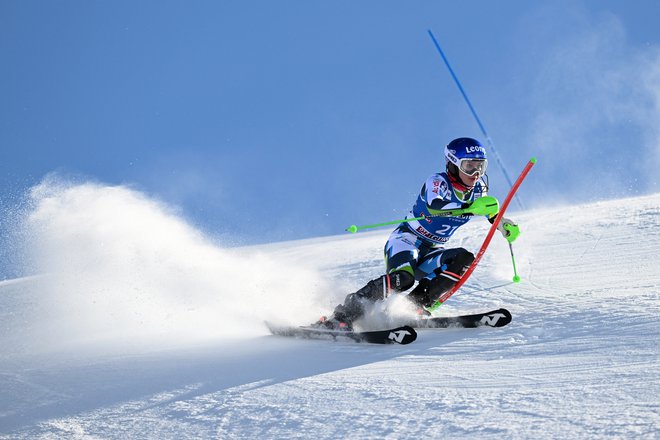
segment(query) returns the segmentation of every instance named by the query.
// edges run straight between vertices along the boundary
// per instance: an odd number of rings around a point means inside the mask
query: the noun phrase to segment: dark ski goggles
[[[487,159],[462,159],[460,162],[460,171],[469,176],[475,176],[478,172],[480,176],[484,176],[487,166]]]

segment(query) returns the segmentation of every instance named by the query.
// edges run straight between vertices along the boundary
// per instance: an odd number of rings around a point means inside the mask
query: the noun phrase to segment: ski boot
[[[474,260],[474,255],[463,248],[456,248],[452,256],[445,261],[442,267],[435,269],[433,278],[425,278],[421,279],[416,287],[409,293],[408,298],[415,306],[417,310],[422,310],[430,315],[426,308],[432,306],[442,295],[450,290],[459,280]]]
[[[333,314],[330,318],[324,316],[311,327],[335,330],[346,330],[351,331],[353,322],[358,320],[365,314],[365,306],[372,304],[387,297],[388,293],[392,292],[401,292],[406,290],[414,285],[414,279],[413,275],[405,271],[395,271],[389,274],[381,276],[368,282],[364,287],[353,293],[348,294],[343,303],[335,307]]]

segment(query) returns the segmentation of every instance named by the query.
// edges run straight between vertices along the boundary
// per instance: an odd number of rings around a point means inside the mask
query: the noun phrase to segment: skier
[[[431,175],[424,184],[408,217],[426,217],[425,219],[401,223],[391,234],[385,245],[386,274],[368,282],[364,287],[346,297],[344,303],[337,306],[330,318],[323,317],[312,326],[323,328],[351,330],[353,322],[363,316],[367,305],[386,298],[392,292],[402,293],[410,289],[418,281],[417,286],[406,296],[415,306],[419,316],[430,315],[426,308],[430,306],[443,294],[453,287],[475,259],[474,254],[463,248],[448,248],[444,247],[456,230],[472,218],[468,213],[457,217],[433,217],[439,210],[467,208],[478,198],[485,196],[488,188],[486,175],[487,161],[485,147],[476,139],[464,137],[455,139],[445,146],[446,171]],[[509,219],[503,218],[498,226],[499,230],[510,243],[520,235],[519,226]],[[494,212],[488,218],[492,225],[498,212]]]

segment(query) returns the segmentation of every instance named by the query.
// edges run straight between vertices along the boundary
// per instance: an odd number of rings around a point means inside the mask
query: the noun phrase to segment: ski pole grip
[[[477,199],[470,205],[468,209],[471,214],[476,215],[480,215],[489,216],[496,215],[499,211],[499,201],[495,197],[491,196],[485,196]]]

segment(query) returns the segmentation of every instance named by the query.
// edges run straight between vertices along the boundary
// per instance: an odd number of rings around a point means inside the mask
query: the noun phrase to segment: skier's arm
[[[453,209],[461,209],[469,207],[469,204],[467,203],[460,204],[451,202],[451,200],[448,200],[437,198],[433,200],[429,203],[431,204],[427,203],[427,208],[430,214],[439,214],[442,210]]]
[[[442,210],[453,209],[461,209],[470,205],[457,203],[451,201],[451,195],[448,182],[440,175],[434,175],[430,177],[422,188],[422,196],[426,202],[428,212],[432,215],[437,214]]]

